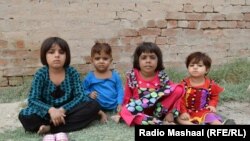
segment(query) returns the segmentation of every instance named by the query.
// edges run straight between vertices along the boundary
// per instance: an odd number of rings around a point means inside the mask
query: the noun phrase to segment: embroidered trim
[[[132,88],[139,87],[138,82],[135,75],[134,69],[131,70],[126,73],[126,74],[128,82],[129,87]],[[158,76],[160,80],[160,86],[163,87],[169,87],[168,82],[169,84],[169,78],[167,74],[164,70],[160,70],[162,71],[159,71]]]

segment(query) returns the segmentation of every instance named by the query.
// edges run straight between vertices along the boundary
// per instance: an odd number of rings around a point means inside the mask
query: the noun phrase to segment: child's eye
[[[157,57],[153,55],[154,56],[150,56],[150,59],[155,60]]]
[[[147,59],[147,56],[142,56],[141,59],[143,60]]]
[[[66,52],[62,50],[59,51],[60,54],[64,54]]]
[[[100,57],[95,57],[94,60],[100,60]]]
[[[48,52],[46,53],[52,54],[56,51],[52,50],[48,50]]]
[[[195,64],[190,64],[189,67],[193,67],[194,65]]]
[[[109,59],[110,58],[104,57],[103,60],[105,60],[105,61]]]

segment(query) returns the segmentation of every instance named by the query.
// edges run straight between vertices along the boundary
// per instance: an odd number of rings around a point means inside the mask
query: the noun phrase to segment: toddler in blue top
[[[109,69],[111,62],[112,64],[112,50],[109,44],[96,42],[94,46],[92,47],[91,52],[91,61],[95,69],[87,74],[82,84],[84,89],[84,94],[86,94],[92,99],[96,100],[100,105],[102,110],[105,111],[114,111],[119,112],[121,108],[121,105],[123,100],[124,92],[121,78],[117,71]],[[104,115],[101,120],[103,123],[107,122],[108,118],[108,116],[103,112]]]

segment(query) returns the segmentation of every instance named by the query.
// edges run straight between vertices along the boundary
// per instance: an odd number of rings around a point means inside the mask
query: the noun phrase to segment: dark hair
[[[139,70],[140,70],[139,62],[139,58],[142,53],[155,53],[158,59],[156,70],[159,71],[164,69],[163,62],[162,53],[160,49],[155,43],[149,42],[144,42],[140,44],[139,44],[135,51],[133,55],[133,68],[135,68]]]
[[[186,62],[185,62],[187,69],[192,60],[192,63],[199,63],[201,60],[206,67],[206,69],[209,69],[211,67],[212,61],[210,57],[206,54],[201,52],[194,52],[189,55],[188,56],[186,59]]]
[[[104,50],[104,52],[112,57],[112,51],[111,47],[108,43],[104,43],[96,42],[92,48],[91,51],[91,57],[95,56],[93,55],[97,53],[100,54],[102,50],[103,52]]]
[[[66,58],[65,62],[64,67],[69,66],[71,59],[70,50],[68,44],[64,39],[57,37],[50,37],[46,39],[45,39],[42,44],[41,46],[40,55],[41,63],[44,65],[48,66],[48,63],[46,58],[46,54],[49,49],[55,44],[59,46],[66,54]]]

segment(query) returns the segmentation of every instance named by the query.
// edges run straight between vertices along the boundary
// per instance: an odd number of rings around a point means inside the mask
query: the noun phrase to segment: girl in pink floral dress
[[[162,57],[162,53],[160,49],[156,44],[148,42],[144,42],[137,47],[134,53],[133,69],[127,73],[126,78],[125,90],[125,94],[122,108],[120,114],[122,118],[128,126],[135,125],[153,125],[170,124],[174,124],[174,118],[178,116],[179,114],[181,98],[184,92],[183,86],[174,84],[170,81],[167,75],[164,70]]]

